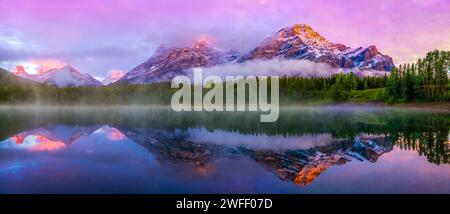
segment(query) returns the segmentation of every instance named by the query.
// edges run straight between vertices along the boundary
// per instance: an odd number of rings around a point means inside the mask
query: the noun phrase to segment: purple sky
[[[233,48],[246,51],[255,46],[264,38],[287,26],[297,23],[304,23],[310,25],[330,41],[342,43],[354,47],[376,45],[380,51],[393,57],[396,64],[411,61],[423,56],[428,51],[435,49],[450,50],[450,0],[268,0],[82,0],[72,1],[50,0],[0,0],[0,67],[12,68],[19,63],[23,64],[44,61],[60,61],[73,65],[81,71],[99,77],[114,69],[118,69],[128,71],[151,56],[155,48],[161,44],[183,44],[205,35],[214,39],[218,46],[226,49]]]

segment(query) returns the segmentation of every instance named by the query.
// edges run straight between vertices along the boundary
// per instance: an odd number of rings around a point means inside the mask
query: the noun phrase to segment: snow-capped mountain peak
[[[295,24],[293,26],[281,29],[278,33],[278,39],[281,40],[286,40],[295,38],[299,38],[302,42],[307,44],[322,45],[327,45],[331,43],[325,39],[325,38],[315,31],[309,25],[301,24]]]
[[[381,54],[374,45],[366,48],[361,48],[353,49],[342,44],[330,42],[307,25],[301,24],[296,25],[282,29],[272,36],[267,38],[257,47],[239,60],[241,62],[258,59],[266,60],[275,58],[292,59],[300,59],[307,60],[319,63],[325,63],[337,68],[349,68],[368,69],[386,71],[390,71],[394,66],[393,62],[391,57]]]
[[[228,63],[229,64],[233,63],[238,64],[250,61],[289,60],[307,60],[316,63],[327,64],[333,68],[338,68],[367,70],[390,71],[394,66],[392,59],[388,56],[381,54],[374,45],[366,48],[351,48],[342,44],[330,42],[311,27],[304,24],[295,24],[295,25],[281,29],[272,36],[268,37],[258,46],[248,53],[242,56],[237,51],[226,51],[216,48],[208,39],[198,40],[190,46],[180,47],[174,47],[162,46],[158,48],[150,59],[133,69],[117,82],[119,83],[144,84],[159,82],[168,82],[177,75],[186,75],[193,67],[202,67],[206,68]]]
[[[119,70],[112,70],[108,72],[106,76],[102,81],[103,85],[108,85],[113,83],[117,81],[123,77],[126,73],[125,71]]]
[[[15,71],[13,73],[16,75],[21,76],[19,75],[24,75],[28,74],[25,69],[24,66],[18,65],[20,66],[16,66]]]
[[[224,51],[212,46],[211,42],[203,41],[196,41],[192,46],[178,47],[159,46],[153,56],[145,62],[133,69],[118,81],[119,85],[120,83],[143,84],[169,81],[177,75],[185,74],[185,71],[195,67],[209,67],[229,62],[235,61],[239,56],[236,51]]]

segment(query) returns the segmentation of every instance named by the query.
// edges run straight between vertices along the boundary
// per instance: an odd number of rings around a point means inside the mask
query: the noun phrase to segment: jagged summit
[[[244,56],[239,61],[241,62],[258,59],[266,60],[275,58],[294,59],[302,59],[320,63],[325,63],[338,68],[349,68],[368,69],[386,71],[390,71],[394,66],[393,62],[391,57],[381,54],[374,45],[367,48],[359,48],[353,49],[342,44],[330,42],[307,25],[301,24],[297,24],[290,27],[284,28],[274,35],[265,39],[260,45]]]

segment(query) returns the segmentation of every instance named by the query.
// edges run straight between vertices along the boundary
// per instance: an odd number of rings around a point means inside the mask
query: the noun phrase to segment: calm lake
[[[175,113],[171,109],[134,107],[120,108],[59,108],[53,107],[25,108],[0,107],[0,193],[450,193],[450,113],[363,107],[337,107],[283,108],[276,123],[260,124],[260,113]]]

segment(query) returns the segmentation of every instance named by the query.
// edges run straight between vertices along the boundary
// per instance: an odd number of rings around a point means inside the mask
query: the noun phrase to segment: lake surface
[[[444,113],[381,108],[351,107],[283,108],[276,123],[261,124],[257,113],[177,113],[165,108],[141,108],[137,107],[119,108],[22,108],[0,107],[0,193],[450,193],[450,113]]]

